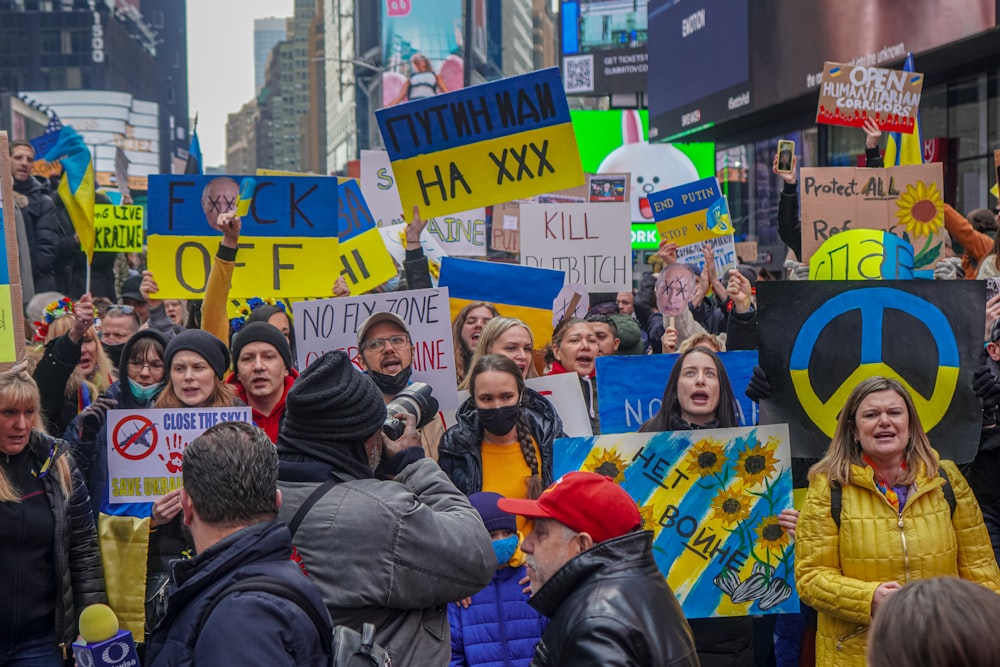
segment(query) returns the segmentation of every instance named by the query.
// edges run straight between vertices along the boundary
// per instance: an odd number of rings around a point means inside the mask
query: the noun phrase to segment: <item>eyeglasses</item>
[[[152,374],[152,372],[163,371],[165,365],[161,362],[141,362],[137,360],[130,360],[128,363],[129,368],[136,371],[140,371],[144,368],[148,368]]]
[[[363,342],[362,347],[364,351],[377,352],[383,350],[387,343],[395,349],[399,349],[410,343],[409,335],[401,334],[392,336],[388,338],[381,338],[371,339]]]
[[[111,304],[106,310],[106,312],[111,311],[117,311],[122,313],[126,315],[130,315],[134,313],[136,309],[132,306],[123,304]]]

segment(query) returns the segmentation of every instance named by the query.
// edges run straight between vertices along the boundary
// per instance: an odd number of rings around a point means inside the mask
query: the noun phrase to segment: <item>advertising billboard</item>
[[[647,59],[646,49],[647,33],[647,10],[645,0],[564,0],[561,4],[562,75],[567,94],[588,95],[602,95],[637,92],[646,89]]]
[[[387,107],[463,88],[464,66],[462,50],[463,29],[462,16],[463,0],[381,0],[382,52],[382,106]]]

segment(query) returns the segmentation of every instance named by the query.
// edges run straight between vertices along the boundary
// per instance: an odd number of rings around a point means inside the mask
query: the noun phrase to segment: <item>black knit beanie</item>
[[[345,351],[338,350],[326,353],[307,367],[294,382],[286,397],[285,415],[281,435],[322,445],[363,442],[379,430],[384,422],[387,413],[382,394],[373,381],[354,367]]]
[[[291,370],[293,366],[291,351],[288,341],[278,328],[265,322],[252,322],[244,325],[234,336],[232,342],[232,357],[234,361],[234,366],[238,364],[241,351],[247,344],[255,342],[263,342],[272,345],[283,359],[287,369]]]
[[[171,367],[173,358],[176,353],[183,350],[193,351],[203,357],[213,369],[217,377],[222,380],[230,364],[230,355],[229,350],[223,342],[210,333],[200,329],[187,329],[177,334],[167,345],[163,357],[168,374]]]

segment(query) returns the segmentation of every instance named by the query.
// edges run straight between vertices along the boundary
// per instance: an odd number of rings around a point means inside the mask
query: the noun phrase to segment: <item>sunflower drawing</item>
[[[783,551],[789,545],[789,535],[779,523],[778,517],[773,515],[764,518],[756,529],[758,536],[757,543],[766,549],[771,550]]]
[[[767,445],[763,445],[759,441],[752,447],[746,449],[740,453],[736,467],[737,473],[742,479],[745,486],[750,487],[759,484],[776,472],[776,465],[778,461],[774,456],[778,440],[772,437],[768,439]]]
[[[895,214],[908,233],[916,237],[932,236],[944,223],[944,205],[942,197],[935,184],[917,181],[917,183],[909,185],[906,190],[899,198],[896,203],[899,209]]]
[[[616,483],[620,483],[624,481],[624,472],[628,465],[619,455],[616,449],[602,449],[598,454],[590,456],[584,466],[584,470],[594,472],[610,478]]]
[[[697,474],[702,478],[708,477],[721,471],[726,462],[723,443],[706,438],[700,441],[693,446],[688,455],[688,472]]]
[[[735,489],[721,489],[712,503],[713,519],[720,519],[729,526],[739,523],[749,517],[751,506],[750,498]]]
[[[654,505],[650,505],[639,506],[640,515],[642,519],[642,526],[644,530],[652,530],[656,528],[655,511]]]

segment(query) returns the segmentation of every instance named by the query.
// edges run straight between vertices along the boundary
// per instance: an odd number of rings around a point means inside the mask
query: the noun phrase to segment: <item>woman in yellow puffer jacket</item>
[[[945,575],[958,576],[1000,592],[1000,574],[978,504],[963,476],[952,461],[939,461],[921,425],[909,393],[895,380],[877,377],[864,380],[852,391],[839,417],[836,432],[825,457],[811,469],[808,494],[798,522],[795,573],[800,598],[819,612],[815,660],[818,667],[864,665],[868,628],[881,603],[908,581]],[[840,493],[840,516],[831,501]]]

